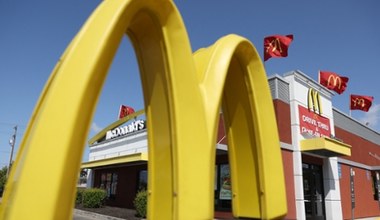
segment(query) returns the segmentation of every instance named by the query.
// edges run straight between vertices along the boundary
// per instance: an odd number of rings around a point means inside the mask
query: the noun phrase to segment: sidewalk
[[[92,212],[76,209],[74,209],[73,214],[73,220],[83,220],[88,219],[88,220],[92,219],[97,220],[125,220],[124,218],[120,218],[104,215]]]
[[[77,209],[74,209],[74,211],[73,220],[88,220],[92,219],[97,220],[132,220],[139,219],[135,217],[129,218],[119,218],[111,216],[95,213],[94,212]],[[222,220],[233,219],[232,214],[233,213],[227,212],[216,212],[215,215],[215,220]]]
[[[94,220],[95,219],[107,219],[116,220],[120,219],[137,220],[141,220],[141,218],[137,217],[136,216],[136,211],[132,209],[121,208],[117,207],[104,206],[100,208],[86,208],[79,205],[77,205],[74,209],[73,211],[75,215],[80,216],[92,216]]]

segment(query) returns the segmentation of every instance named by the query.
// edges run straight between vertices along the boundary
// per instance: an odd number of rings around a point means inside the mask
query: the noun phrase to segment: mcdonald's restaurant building
[[[299,70],[287,73],[282,76],[276,75],[267,78],[271,90],[280,140],[286,189],[288,213],[285,219],[354,219],[380,217],[380,182],[379,178],[380,170],[380,134],[332,106],[334,94]],[[90,169],[87,182],[87,187],[96,187],[106,189],[108,198],[107,205],[133,208],[133,200],[138,190],[147,187],[147,153],[149,148],[147,140],[147,129],[144,120],[137,119],[132,122],[110,130],[107,135],[90,146],[89,161],[82,164],[82,168]],[[225,135],[221,114],[216,144],[215,185],[215,210],[231,212],[231,193],[230,176],[228,160],[228,141]]]

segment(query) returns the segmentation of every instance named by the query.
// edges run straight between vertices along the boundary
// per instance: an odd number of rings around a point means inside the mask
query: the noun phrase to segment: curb
[[[75,208],[73,213],[77,215],[89,217],[93,219],[104,220],[126,220],[124,219],[111,216],[104,215],[92,212],[76,209]]]

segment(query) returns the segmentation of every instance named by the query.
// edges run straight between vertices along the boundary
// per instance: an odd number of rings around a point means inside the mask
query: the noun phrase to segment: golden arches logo
[[[269,219],[278,218],[286,214],[286,199],[280,147],[272,101],[264,68],[257,52],[249,41],[236,35],[229,35],[220,39],[211,47],[199,50],[193,56],[183,22],[173,2],[165,0],[116,0],[102,2],[66,50],[54,69],[36,106],[20,146],[18,155],[9,177],[0,210],[0,217],[10,219],[68,219],[72,218],[77,179],[86,139],[99,95],[109,67],[123,35],[128,34],[133,44],[139,61],[148,127],[149,160],[148,165],[148,219],[212,219],[214,212],[214,175],[216,131],[220,107],[223,111],[227,130],[232,181],[233,205],[233,216]],[[65,106],[71,106],[63,115],[57,115]]]
[[[323,113],[322,109],[322,105],[319,93],[315,89],[311,88],[308,91],[308,109],[314,111],[314,112],[320,114],[318,115],[322,115]]]
[[[339,76],[331,75],[328,78],[327,83],[327,87],[328,87],[336,88],[338,85],[338,89],[340,89],[342,84],[342,80]]]
[[[358,106],[362,108],[364,108],[366,105],[366,101],[362,98],[356,98],[352,101],[355,107]]]
[[[278,38],[276,38],[272,40],[269,44],[266,49],[267,54],[271,48],[271,52],[273,52],[277,50],[281,53],[282,53],[282,49],[280,39]]]

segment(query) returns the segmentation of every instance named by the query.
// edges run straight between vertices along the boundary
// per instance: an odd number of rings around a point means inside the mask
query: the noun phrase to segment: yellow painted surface
[[[105,0],[98,7],[69,46],[54,70],[37,104],[23,139],[6,188],[0,211],[0,219],[71,219],[75,199],[76,183],[87,136],[98,99],[110,65],[123,35],[127,34],[131,39],[139,62],[147,120],[149,153],[148,168],[148,219],[213,219],[214,205],[215,144],[218,112],[221,106],[224,112],[229,143],[233,194],[233,212],[235,216],[268,219],[278,218],[286,214],[285,190],[281,156],[274,111],[263,64],[251,43],[247,40],[235,35],[226,36],[207,49],[200,51],[193,56],[184,24],[173,2],[165,0]]]
[[[330,151],[334,154],[341,156],[351,156],[351,146],[342,142],[329,138],[325,137],[321,137],[319,138],[315,138],[302,140],[301,143],[301,150],[304,151],[312,151],[323,150]]]
[[[204,102],[207,109],[206,113],[208,132],[212,135],[209,145],[214,145],[216,138],[217,126],[221,104],[228,138],[229,161],[231,169],[233,198],[233,215],[239,217],[248,217],[270,219],[286,214],[286,200],[281,155],[273,105],[265,71],[258,54],[253,45],[246,39],[236,35],[229,35],[219,39],[213,46],[197,51],[194,55],[200,81],[200,86]]]
[[[148,157],[147,153],[134,153],[136,154],[132,154],[115,157],[98,160],[90,161],[82,163],[81,168],[82,169],[86,169],[90,168],[106,166],[118,164],[122,164],[131,162],[142,161],[148,161]]]

